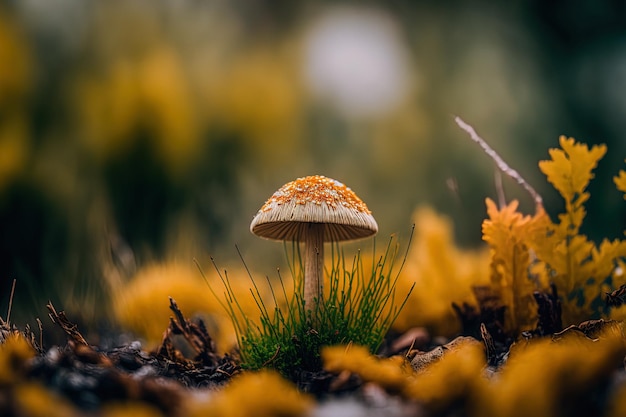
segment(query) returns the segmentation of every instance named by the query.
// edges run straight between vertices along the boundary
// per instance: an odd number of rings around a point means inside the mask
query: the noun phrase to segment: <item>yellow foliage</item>
[[[149,128],[154,135],[155,147],[162,160],[171,173],[177,174],[184,170],[199,154],[201,133],[197,122],[191,94],[191,87],[187,83],[181,57],[177,54],[175,49],[167,45],[159,45],[147,53],[144,58],[137,63],[135,78],[138,84],[138,96],[140,111],[138,123]]]
[[[25,119],[28,94],[32,86],[32,64],[28,45],[18,25],[14,23],[9,15],[0,10],[0,63],[4,63],[0,72],[0,192],[24,169],[30,153],[30,142],[28,125]]]
[[[139,270],[129,283],[119,288],[114,288],[112,300],[115,317],[124,326],[146,340],[148,344],[154,346],[159,343],[172,315],[169,305],[169,296],[174,299],[186,317],[191,318],[198,315],[204,320],[210,335],[216,343],[219,352],[228,351],[236,346],[237,340],[231,319],[222,305],[227,296],[222,283],[217,277],[207,277],[216,293],[215,297],[195,266],[174,263],[149,265]],[[250,292],[252,285],[248,277],[248,272],[242,267],[227,272],[231,288],[242,310],[235,312],[241,321],[242,314],[257,324],[260,314],[259,309]],[[272,307],[267,289],[261,286],[259,291],[268,308]]]
[[[585,191],[590,181],[594,176],[592,172],[606,152],[606,146],[593,146],[591,150],[584,144],[576,143],[573,138],[566,138],[562,135],[559,140],[562,149],[550,149],[549,153],[552,159],[539,162],[539,168],[564,199],[566,212],[559,215],[559,223],[551,225],[551,238],[545,240],[550,243],[539,255],[545,261],[561,275],[571,273],[575,269],[575,265],[588,256],[592,246],[583,235],[577,236],[586,214],[584,204],[589,198],[589,193]],[[575,280],[568,276],[561,277],[563,282],[557,282],[557,286],[564,284],[559,290],[565,290],[567,294],[573,290]],[[557,252],[556,256],[550,257],[551,252]]]
[[[626,256],[626,242],[604,240],[598,247],[579,232],[586,214],[584,204],[590,196],[586,189],[593,176],[592,171],[606,152],[606,146],[593,146],[590,150],[587,145],[576,143],[572,137],[568,139],[562,136],[560,140],[561,149],[550,149],[551,160],[539,162],[539,167],[565,200],[565,212],[558,216],[559,222],[550,226],[548,235],[534,248],[539,259],[549,268],[551,277],[563,299],[563,312],[562,317],[564,325],[573,324],[590,318],[593,313],[591,303],[601,295],[602,282],[611,275],[615,267],[616,258]]]
[[[364,381],[378,384],[387,390],[417,401],[431,413],[440,414],[455,410],[464,415],[479,416],[488,415],[496,417],[537,416],[555,417],[569,415],[598,406],[596,399],[589,397],[595,388],[611,381],[613,372],[620,367],[626,350],[622,324],[612,323],[603,327],[592,339],[575,330],[563,333],[559,339],[534,339],[517,343],[511,348],[508,359],[501,369],[491,376],[487,373],[484,349],[480,342],[465,340],[446,352],[441,359],[416,372],[411,369],[403,358],[380,359],[372,355],[364,348],[357,346],[338,346],[325,348],[322,352],[325,370],[337,373],[345,371],[358,374]],[[620,389],[612,398],[609,403],[615,415],[621,415],[614,410],[623,410],[626,406],[618,394],[624,390]]]
[[[19,28],[11,19],[8,15],[0,11],[0,62],[4,63],[0,72],[0,110],[8,105],[13,106],[18,102],[22,100],[26,94],[31,88],[32,63],[29,54],[30,48]]]
[[[109,65],[98,77],[85,75],[77,77],[74,88],[74,93],[80,126],[82,131],[79,137],[96,158],[103,160],[127,151],[133,144],[133,131],[138,114],[138,95],[136,91],[136,77],[133,63],[123,59],[119,59]]]
[[[486,365],[482,344],[477,341],[463,341],[445,353],[441,359],[433,363],[416,373],[404,357],[379,358],[369,353],[366,348],[359,346],[336,346],[324,348],[321,352],[325,370],[337,373],[345,371],[359,375],[364,381],[375,383],[392,393],[398,393],[407,398],[415,399],[435,413],[442,412],[446,409],[461,404],[468,407],[478,398],[485,384],[481,371]]]
[[[562,325],[575,324],[593,317],[593,304],[602,294],[603,282],[614,274],[617,263],[621,257],[626,256],[626,241],[604,240],[597,246],[579,232],[586,214],[584,204],[589,198],[587,187],[599,160],[606,152],[606,146],[588,146],[562,136],[560,140],[561,149],[553,149],[549,151],[551,159],[539,163],[540,169],[565,200],[565,213],[559,214],[557,223],[552,222],[540,206],[534,216],[524,216],[517,212],[517,202],[512,203],[498,211],[493,203],[488,200],[487,209],[490,219],[483,223],[483,237],[492,247],[492,285],[499,291],[502,302],[506,307],[506,328],[515,334],[533,327],[536,311],[532,293],[535,289],[544,288],[551,282],[555,283],[562,302]],[[616,185],[620,186],[620,179],[616,177]]]
[[[451,220],[438,214],[430,208],[423,207],[417,209],[414,215],[415,233],[407,259],[397,285],[397,303],[402,302],[414,282],[415,288],[393,326],[395,330],[403,331],[415,326],[428,326],[435,334],[449,336],[458,331],[458,321],[452,306],[453,302],[459,304],[465,302],[472,305],[476,303],[472,291],[473,286],[486,284],[488,279],[489,263],[489,254],[486,249],[473,251],[459,249],[455,244]]]
[[[624,194],[624,199],[626,199],[626,171],[622,170],[620,170],[619,175],[614,177],[613,179],[615,184],[616,184],[617,189],[623,192]]]
[[[172,315],[169,305],[169,297],[174,298],[184,314],[188,317],[201,314],[206,323],[210,334],[216,342],[219,351],[229,350],[237,343],[231,321],[225,311],[213,295],[200,273],[195,267],[172,263],[149,265],[139,271],[128,284],[115,290],[112,299],[115,316],[119,323],[146,339],[148,344],[154,346],[159,343]],[[259,317],[258,308],[249,293],[250,284],[245,272],[237,270],[237,274],[231,274],[238,301],[245,313],[252,317]],[[222,284],[218,282],[213,284],[218,296],[222,296]]]
[[[451,407],[461,406],[467,409],[471,408],[484,392],[486,383],[483,374],[483,369],[486,365],[483,345],[477,341],[466,341],[461,343],[454,349],[447,351],[439,361],[434,362],[418,373],[406,387],[405,393],[408,397],[416,399],[434,413],[441,412]]]
[[[219,74],[206,92],[207,110],[211,112],[209,116],[213,122],[228,130],[239,134],[259,151],[268,147],[271,153],[278,152],[282,155],[287,156],[295,143],[294,139],[294,128],[297,126],[300,112],[301,93],[293,64],[290,60],[285,58],[288,54],[272,52],[266,48],[257,47],[243,52],[228,65],[223,74]]]
[[[617,260],[616,264],[617,264],[612,274],[612,281],[615,287],[618,287],[626,282],[626,263],[623,258]],[[610,310],[609,317],[611,319],[621,321],[626,321],[626,303],[618,307],[614,307]],[[603,287],[603,291],[606,293],[610,293],[613,289],[605,284]]]
[[[207,141],[224,138],[241,140],[245,147],[254,149],[266,160],[275,161],[277,156],[286,158],[293,154],[297,129],[300,125],[301,90],[293,57],[289,52],[276,52],[276,48],[255,47],[245,51],[229,52],[228,59],[214,57],[202,50],[202,59],[189,55],[194,52],[175,48],[170,41],[155,31],[136,52],[120,48],[96,71],[78,75],[73,86],[73,98],[81,131],[78,137],[98,160],[107,161],[127,152],[143,139],[171,175],[183,174],[201,158]]]
[[[0,387],[15,384],[23,375],[26,362],[35,355],[35,350],[27,340],[20,333],[15,333],[7,336],[0,345]]]
[[[235,377],[224,389],[209,396],[203,396],[197,395],[191,398],[187,405],[186,415],[193,417],[199,417],[208,415],[216,417],[245,417],[249,416],[266,417],[292,417],[305,415],[314,405],[314,399],[298,391],[296,387],[273,371],[263,370],[258,372],[246,372]]]
[[[30,153],[30,145],[27,126],[25,121],[17,117],[14,117],[0,124],[0,192],[24,169]]]
[[[321,355],[325,369],[330,372],[338,373],[345,371],[358,374],[365,382],[374,382],[386,389],[393,392],[401,392],[412,372],[408,363],[404,358],[399,356],[383,359],[373,356],[366,347],[354,345],[347,346],[338,346],[326,347],[322,349]]]
[[[566,337],[563,341],[555,342],[548,339],[534,340],[523,345],[513,347],[508,360],[498,376],[491,380],[480,403],[481,409],[476,411],[476,415],[490,415],[496,417],[513,417],[520,416],[553,417],[573,414],[587,400],[586,396],[600,383],[607,380],[615,368],[622,360],[624,353],[623,339],[619,337],[610,337],[596,341],[583,337]]]
[[[491,283],[502,304],[506,306],[505,315],[505,325],[508,332],[516,335],[523,331],[534,328],[537,316],[537,305],[532,293],[546,284],[530,280],[529,269],[534,260],[530,256],[529,249],[534,247],[537,240],[546,236],[549,220],[545,212],[541,209],[533,216],[525,216],[517,212],[518,202],[514,201],[499,210],[492,200],[486,199],[488,218],[482,225],[483,239],[490,245],[491,261]]]
[[[36,383],[24,383],[15,387],[13,391],[13,398],[15,402],[15,407],[19,412],[19,416],[30,417],[77,417],[82,415],[75,407],[64,398],[59,396],[42,386]]]
[[[606,416],[615,417],[620,417],[626,415],[626,383],[622,380],[616,389],[612,390],[612,394],[608,400],[607,410],[605,414]]]
[[[127,403],[112,403],[106,404],[102,407],[101,416],[104,417],[162,417],[163,413],[153,406],[147,403],[133,402],[129,402]]]
[[[558,141],[562,149],[549,149],[551,160],[539,161],[539,169],[546,175],[548,180],[562,196],[565,200],[566,206],[566,213],[559,216],[562,229],[573,229],[572,233],[577,233],[585,214],[583,203],[588,200],[590,194],[585,191],[589,183],[594,176],[592,172],[599,160],[603,157],[607,150],[605,145],[594,146],[590,150],[587,145],[575,142],[574,138],[568,138],[561,136]]]
[[[102,69],[98,76],[84,76],[78,79],[75,90],[78,110],[81,114],[84,132],[80,137],[96,156],[105,159],[130,149],[139,138],[151,140],[157,155],[172,174],[179,174],[198,154],[200,143],[200,132],[192,100],[191,89],[186,80],[180,56],[166,44],[160,44],[149,49],[137,58],[120,57]],[[144,129],[149,135],[137,135]]]

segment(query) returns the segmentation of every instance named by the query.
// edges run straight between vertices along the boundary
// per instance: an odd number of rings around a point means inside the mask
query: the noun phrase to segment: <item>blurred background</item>
[[[390,1],[64,0],[5,0],[0,5],[0,316],[5,317],[12,280],[17,279],[11,322],[24,323],[46,315],[44,305],[50,299],[60,308],[75,312],[87,326],[111,315],[106,304],[114,281],[123,281],[148,263],[174,260],[191,266],[193,257],[205,264],[211,255],[223,266],[239,263],[235,244],[252,268],[268,275],[285,262],[282,246],[250,235],[249,222],[267,198],[284,183],[305,175],[322,174],[344,182],[364,200],[377,219],[383,242],[392,232],[408,238],[414,210],[427,205],[453,219],[457,243],[468,248],[480,246],[485,197],[495,198],[494,164],[453,122],[455,114],[472,124],[500,155],[543,195],[550,215],[560,212],[563,204],[536,167],[563,133],[587,144],[607,143],[609,151],[596,172],[585,231],[592,239],[620,237],[625,227],[624,205],[611,180],[623,166],[626,150],[626,4],[618,1]],[[505,197],[520,199],[522,211],[533,213],[533,202],[516,184],[504,177]]]

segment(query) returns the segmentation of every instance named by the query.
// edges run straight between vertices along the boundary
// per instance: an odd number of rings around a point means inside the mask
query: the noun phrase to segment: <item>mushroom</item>
[[[261,237],[274,240],[304,242],[305,250],[304,297],[306,310],[315,311],[322,295],[324,246],[325,241],[343,241],[359,239],[374,235],[378,230],[378,225],[365,204],[352,190],[339,181],[319,175],[314,175],[297,179],[284,185],[269,198],[252,220],[250,227],[252,233]]]

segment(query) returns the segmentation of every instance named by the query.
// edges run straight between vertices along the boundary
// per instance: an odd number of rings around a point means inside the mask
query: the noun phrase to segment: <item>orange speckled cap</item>
[[[296,180],[286,184],[273,194],[261,208],[252,221],[250,229],[253,234],[269,239],[280,240],[302,240],[307,223],[318,223],[325,224],[324,241],[339,241],[363,238],[373,235],[378,232],[378,226],[370,211],[360,198],[349,188],[339,181],[319,175],[297,178]]]

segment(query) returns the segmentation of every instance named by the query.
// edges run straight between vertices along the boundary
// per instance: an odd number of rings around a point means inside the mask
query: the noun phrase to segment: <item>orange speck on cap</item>
[[[276,205],[281,205],[292,201],[296,204],[304,205],[308,203],[313,203],[319,205],[323,203],[330,207],[335,208],[339,205],[369,214],[371,213],[363,201],[348,187],[336,180],[320,175],[315,175],[299,178],[286,184],[273,194],[267,202],[262,206],[261,211],[269,211]]]
[[[261,208],[253,220],[250,228],[253,233],[262,237],[279,240],[300,240],[304,229],[304,225],[308,223],[321,223],[326,225],[324,237],[326,241],[350,240],[370,236],[377,232],[378,227],[370,211],[362,200],[348,187],[339,181],[320,175],[315,175],[296,179],[284,185],[271,196]]]

